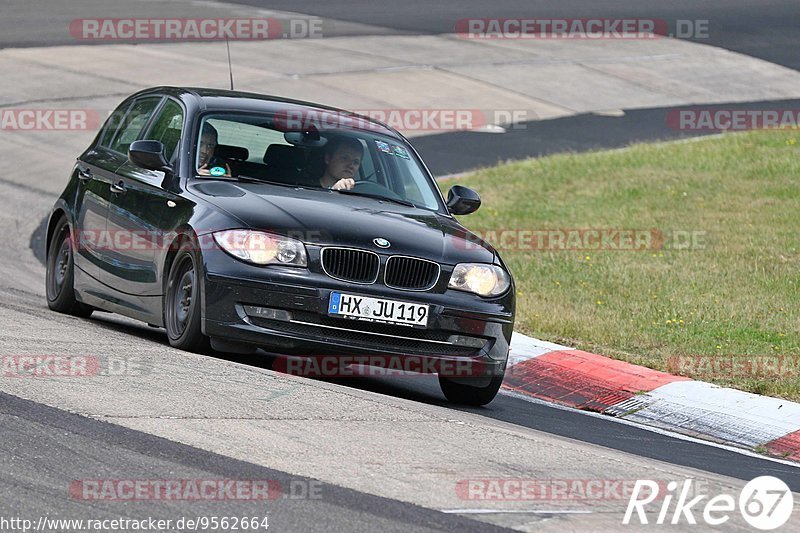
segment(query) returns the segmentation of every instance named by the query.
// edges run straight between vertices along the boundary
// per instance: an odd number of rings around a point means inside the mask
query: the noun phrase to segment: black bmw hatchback
[[[218,90],[158,87],[129,96],[109,117],[89,148],[79,156],[67,186],[52,210],[47,229],[47,300],[51,310],[87,317],[96,310],[118,313],[165,328],[171,345],[186,350],[253,351],[259,348],[308,360],[331,357],[355,363],[437,373],[445,396],[454,402],[483,406],[493,399],[502,383],[514,322],[515,295],[512,276],[495,249],[464,228],[453,216],[475,212],[481,198],[471,189],[453,185],[446,200],[415,150],[401,134],[382,123],[335,108],[256,94]]]

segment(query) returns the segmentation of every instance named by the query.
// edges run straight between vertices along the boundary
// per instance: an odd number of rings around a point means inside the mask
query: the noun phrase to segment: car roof
[[[134,96],[156,93],[169,95],[182,100],[193,99],[205,110],[224,111],[246,111],[272,113],[289,111],[309,114],[320,113],[333,113],[355,118],[356,129],[366,129],[395,137],[404,138],[399,132],[386,124],[369,117],[331,106],[276,96],[241,91],[194,87],[181,87],[161,86],[142,90]],[[367,128],[358,128],[357,123],[366,123]]]

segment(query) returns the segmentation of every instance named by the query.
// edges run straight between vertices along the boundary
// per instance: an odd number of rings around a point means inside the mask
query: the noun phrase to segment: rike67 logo
[[[658,525],[669,524],[675,525],[682,524],[697,525],[699,517],[705,525],[716,526],[724,524],[730,520],[737,507],[743,518],[753,528],[764,531],[777,529],[787,523],[792,513],[794,504],[792,492],[782,480],[771,476],[760,476],[748,482],[742,490],[737,499],[728,494],[720,494],[710,498],[707,494],[698,495],[690,499],[692,492],[692,479],[686,479],[678,491],[678,482],[674,481],[667,484],[666,489],[667,494],[659,494],[660,485],[652,480],[637,480],[630,498],[622,523],[627,526],[635,515],[640,524],[654,523]],[[658,500],[657,504],[651,507],[650,517],[645,507]],[[656,516],[651,513],[657,511]]]

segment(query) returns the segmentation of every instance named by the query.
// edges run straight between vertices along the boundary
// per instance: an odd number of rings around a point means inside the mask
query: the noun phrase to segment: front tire
[[[205,352],[209,346],[209,339],[201,332],[201,302],[200,293],[201,289],[200,260],[196,248],[191,240],[185,240],[181,245],[171,265],[168,276],[163,308],[164,322],[170,344],[174,347],[187,351],[196,352]]]
[[[447,400],[453,403],[471,406],[482,406],[491,402],[496,396],[503,381],[503,375],[493,376],[489,384],[485,386],[477,386],[467,385],[460,382],[456,382],[440,375],[439,378],[440,387]]]
[[[61,216],[52,233],[48,249],[46,265],[46,296],[49,309],[58,312],[84,318],[89,317],[93,311],[92,307],[77,301],[74,290],[74,272],[73,249],[70,228],[66,218]]]

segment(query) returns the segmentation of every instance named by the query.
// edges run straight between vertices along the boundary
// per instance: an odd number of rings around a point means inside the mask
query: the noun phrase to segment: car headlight
[[[510,278],[507,272],[497,265],[463,263],[456,266],[451,276],[448,287],[453,289],[471,292],[486,297],[493,296],[497,296],[505,292],[510,287]]]
[[[307,267],[307,257],[304,245],[300,241],[279,235],[260,231],[236,229],[238,230],[226,230],[213,233],[214,240],[224,250],[238,259],[259,265],[277,264],[281,265]]]

